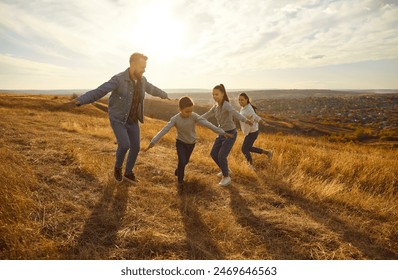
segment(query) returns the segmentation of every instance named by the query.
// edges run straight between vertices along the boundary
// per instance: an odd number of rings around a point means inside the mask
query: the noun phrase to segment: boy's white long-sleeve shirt
[[[240,112],[241,116],[242,115],[253,122],[252,126],[241,121],[240,122],[241,129],[244,135],[246,136],[250,133],[258,131],[259,127],[259,122],[263,119],[257,115],[254,110],[251,104],[247,104],[245,107],[241,107]]]
[[[161,137],[163,137],[166,133],[170,131],[171,128],[175,126],[177,130],[177,134],[176,138],[181,141],[188,144],[192,144],[196,143],[197,136],[195,127],[197,123],[198,124],[208,128],[220,135],[226,134],[224,130],[220,128],[215,126],[204,118],[197,114],[198,113],[193,112],[190,117],[186,118],[182,117],[180,113],[179,113],[172,117],[168,123],[162,129],[162,130],[157,133],[153,138],[150,143],[154,144],[159,141]]]

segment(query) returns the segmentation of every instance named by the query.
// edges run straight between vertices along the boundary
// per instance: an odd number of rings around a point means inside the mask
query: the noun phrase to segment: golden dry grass
[[[175,151],[175,130],[170,131],[153,149],[139,155],[135,171],[141,181],[136,187],[125,183],[117,184],[113,181],[112,174],[116,144],[106,113],[91,105],[71,109],[63,105],[68,98],[44,96],[0,95],[0,157],[0,259],[398,259],[398,206],[397,194],[398,154],[397,150],[350,144],[332,143],[319,139],[294,136],[269,135],[261,134],[255,145],[275,150],[273,162],[260,155],[254,155],[256,171],[249,170],[240,151],[242,140],[241,133],[229,158],[234,183],[228,188],[218,187],[217,168],[208,155],[215,136],[211,131],[198,127],[199,140],[186,171],[187,189],[181,194],[177,193],[174,171],[177,159]],[[141,146],[145,147],[166,122],[147,118],[141,128]]]

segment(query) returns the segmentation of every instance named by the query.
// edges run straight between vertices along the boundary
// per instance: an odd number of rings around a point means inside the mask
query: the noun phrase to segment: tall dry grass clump
[[[343,201],[348,204],[354,204],[358,203],[367,208],[380,209],[392,207],[397,202],[398,184],[398,151],[393,149],[385,149],[348,143],[331,143],[321,139],[296,136],[280,135],[261,135],[255,144],[274,150],[274,155],[271,171],[274,177],[281,178],[285,181],[290,183],[293,188],[304,195],[318,199],[334,199]],[[376,199],[383,198],[390,206],[371,203],[365,197]],[[234,156],[239,157],[239,151],[235,150]],[[264,163],[264,159],[260,158],[259,164]],[[238,140],[237,146],[242,142]]]
[[[51,258],[55,256],[54,243],[42,236],[41,230],[43,221],[43,210],[38,202],[37,193],[34,192],[38,186],[38,181],[28,164],[24,161],[24,157],[19,154],[4,147],[0,147],[0,157],[2,160],[0,167],[0,259],[24,259]]]

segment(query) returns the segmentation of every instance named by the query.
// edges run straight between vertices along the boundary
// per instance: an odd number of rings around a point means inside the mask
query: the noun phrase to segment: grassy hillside
[[[240,134],[229,159],[234,183],[228,187],[219,187],[216,167],[208,155],[216,134],[203,128],[198,128],[199,139],[186,172],[187,190],[178,195],[174,173],[177,158],[175,150],[175,130],[170,131],[152,150],[139,155],[135,171],[141,182],[135,186],[114,183],[112,172],[116,143],[103,107],[90,105],[74,108],[65,107],[66,97],[15,95],[0,94],[0,259],[398,259],[398,150],[345,143],[334,143],[321,139],[299,136],[261,133],[256,145],[275,150],[274,159],[270,162],[260,155],[254,155],[256,171],[249,170],[240,151],[243,136]],[[141,128],[141,144],[144,148],[156,132],[164,126],[165,121],[147,117]],[[156,117],[153,112],[163,112],[167,106],[152,106],[151,117]],[[165,101],[164,105],[176,105],[175,101]]]

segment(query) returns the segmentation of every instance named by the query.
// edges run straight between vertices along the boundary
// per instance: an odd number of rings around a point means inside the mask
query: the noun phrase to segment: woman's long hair
[[[221,106],[223,105],[224,101],[230,102],[229,101],[229,100],[228,96],[226,92],[226,90],[223,84],[220,84],[216,86],[213,89],[213,90],[216,89],[220,90],[223,94],[223,98]]]
[[[247,94],[243,92],[244,93],[239,94],[241,95],[238,95],[246,99],[248,103],[249,104],[251,105],[255,112],[256,114],[257,107],[252,104],[251,103],[249,98]]]

